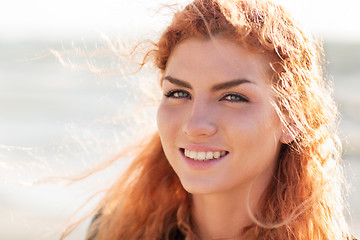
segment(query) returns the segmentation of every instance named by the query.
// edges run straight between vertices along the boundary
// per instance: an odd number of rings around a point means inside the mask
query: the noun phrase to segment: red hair
[[[146,56],[146,60],[151,58],[163,74],[168,60],[176,44],[190,37],[210,39],[214,36],[221,35],[253,51],[261,52],[271,59],[272,74],[271,85],[277,100],[274,106],[283,123],[288,129],[291,142],[283,146],[272,181],[263,195],[260,210],[252,215],[254,224],[243,229],[243,239],[307,239],[324,240],[343,239],[349,236],[343,213],[343,200],[341,196],[341,185],[343,180],[338,162],[341,154],[341,145],[335,132],[337,111],[322,73],[321,50],[313,39],[300,29],[297,23],[283,8],[268,1],[232,0],[196,0],[182,10],[175,13],[173,20],[153,48]],[[142,149],[126,172],[109,190],[99,205],[102,214],[95,220],[90,229],[89,236],[95,235],[95,239],[173,239],[175,233],[180,232],[188,239],[199,239],[193,229],[191,214],[191,202],[189,194],[184,190],[178,178],[165,157],[158,134],[155,134]]]

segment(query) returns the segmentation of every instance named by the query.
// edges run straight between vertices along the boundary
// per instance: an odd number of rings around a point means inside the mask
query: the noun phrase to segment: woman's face
[[[216,37],[211,40],[205,40],[194,38],[185,40],[177,45],[169,58],[162,83],[163,97],[157,114],[158,128],[165,155],[187,191],[194,194],[209,194],[247,188],[252,181],[256,179],[255,184],[269,182],[277,160],[282,139],[282,125],[272,105],[273,98],[270,87],[267,83],[269,79],[269,61],[262,55],[252,53],[231,41],[220,37]]]

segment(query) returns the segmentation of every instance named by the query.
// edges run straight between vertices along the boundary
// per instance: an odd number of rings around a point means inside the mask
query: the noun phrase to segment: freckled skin
[[[218,194],[226,192],[243,193],[256,178],[256,184],[262,191],[270,180],[279,152],[283,136],[283,128],[272,104],[273,96],[267,83],[269,78],[269,62],[263,55],[255,54],[224,38],[216,37],[211,40],[205,40],[193,38],[185,40],[176,46],[169,59],[165,72],[165,77],[169,76],[187,83],[191,88],[181,86],[165,79],[162,85],[164,96],[159,107],[157,118],[159,132],[166,157],[180,179],[182,184],[187,191],[193,194]],[[189,145],[193,146],[200,145],[227,151],[229,153],[220,161],[206,169],[194,169],[185,161],[180,149]],[[236,79],[246,79],[251,83],[244,83],[224,89],[214,91],[213,86]],[[171,90],[173,95],[168,95]]]

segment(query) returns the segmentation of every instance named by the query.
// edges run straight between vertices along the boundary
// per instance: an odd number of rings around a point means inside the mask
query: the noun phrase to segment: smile
[[[199,161],[205,161],[210,160],[217,159],[224,156],[229,152],[225,151],[214,151],[216,152],[208,151],[194,151],[186,149],[182,149],[183,152],[185,156],[191,159]]]

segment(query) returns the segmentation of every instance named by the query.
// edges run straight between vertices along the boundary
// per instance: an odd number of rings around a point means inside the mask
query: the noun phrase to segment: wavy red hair
[[[304,239],[322,240],[345,239],[349,236],[343,214],[342,183],[341,167],[338,163],[341,153],[341,145],[336,134],[336,125],[337,111],[322,72],[322,50],[313,39],[298,27],[299,25],[283,8],[268,1],[250,0],[197,0],[174,14],[173,20],[146,56],[145,61],[152,59],[159,70],[164,73],[168,59],[176,45],[185,39],[192,37],[210,39],[214,36],[221,35],[253,51],[260,52],[271,58],[272,78],[270,84],[277,99],[274,106],[283,123],[288,128],[290,143],[283,146],[272,181],[264,193],[261,201],[262,207],[259,212],[251,213],[254,224],[243,229],[243,239],[293,239],[299,240]],[[155,134],[143,147],[125,174],[111,187],[98,207],[102,213],[93,223],[88,234],[102,240],[125,239],[173,239],[176,231],[180,231],[187,239],[199,239],[193,229],[191,214],[191,200],[189,195],[183,188],[178,178],[165,157],[158,134]]]

